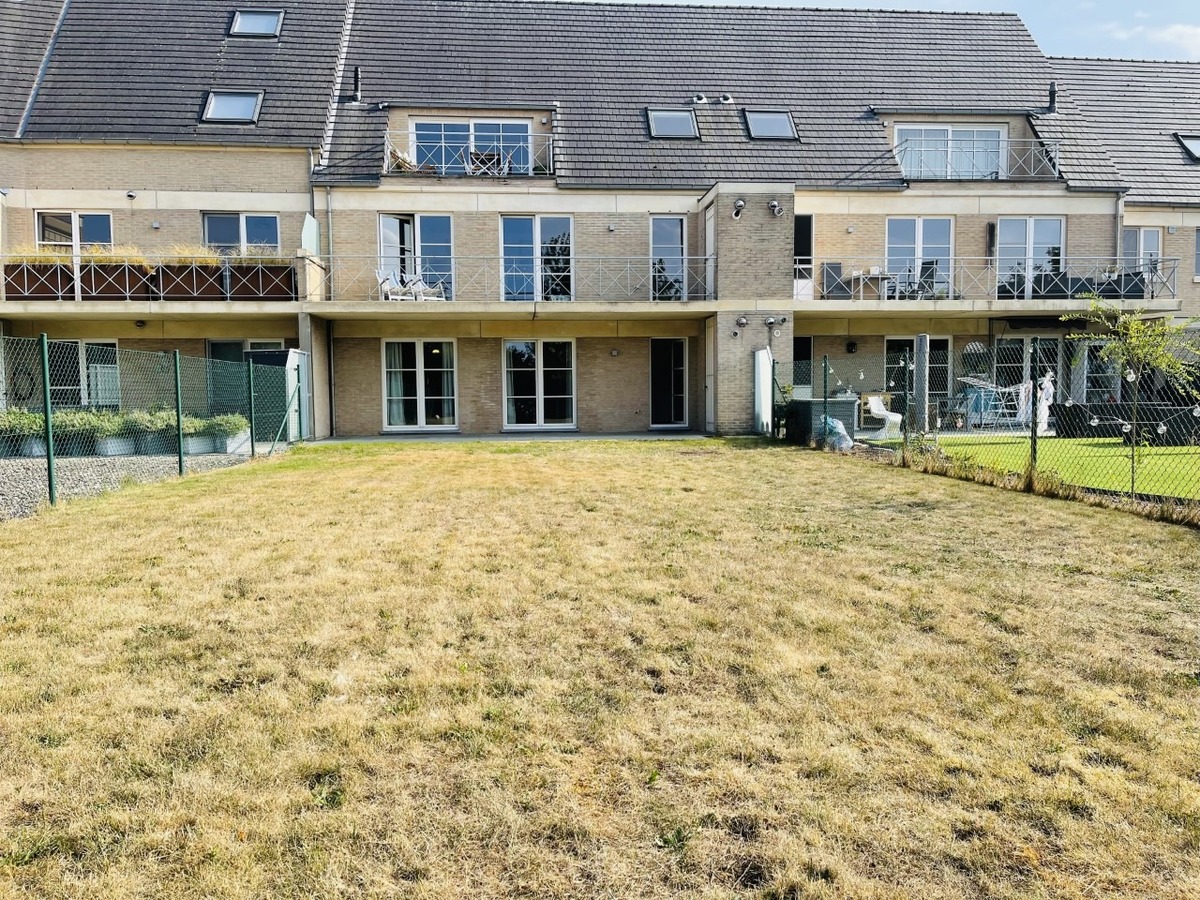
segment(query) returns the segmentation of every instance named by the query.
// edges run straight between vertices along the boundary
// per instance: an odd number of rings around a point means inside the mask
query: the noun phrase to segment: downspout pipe
[[[333,269],[334,253],[334,239],[332,209],[332,193],[330,185],[325,185],[326,245],[328,253],[326,259],[328,265],[327,280],[330,301],[334,300],[334,273]],[[328,380],[330,420],[331,437],[337,434],[335,398],[334,351],[334,331],[335,323],[333,319],[329,319],[327,329],[329,375]]]

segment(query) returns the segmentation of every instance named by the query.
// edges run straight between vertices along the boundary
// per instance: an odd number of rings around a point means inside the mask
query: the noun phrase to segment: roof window
[[[646,109],[651,137],[660,138],[698,138],[698,130],[694,112],[687,109]]]
[[[1200,134],[1188,134],[1176,133],[1175,137],[1189,155],[1193,162],[1200,162]]]
[[[230,26],[229,35],[240,37],[258,37],[271,38],[279,36],[284,15],[283,10],[261,9],[245,9],[236,11]]]
[[[750,137],[756,139],[782,139],[795,140],[797,136],[794,123],[790,113],[786,111],[762,110],[756,110],[744,109],[744,114]]]
[[[209,92],[201,120],[208,122],[253,123],[257,121],[264,93],[260,91],[225,91],[215,90]]]

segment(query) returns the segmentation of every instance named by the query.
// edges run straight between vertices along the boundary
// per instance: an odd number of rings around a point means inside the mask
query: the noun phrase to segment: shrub
[[[231,265],[279,265],[288,266],[292,265],[292,260],[280,255],[276,247],[257,245],[250,245],[245,250],[230,256],[229,261]]]
[[[207,434],[208,421],[205,419],[185,414],[182,419],[182,432],[185,437],[190,437],[199,436]],[[172,412],[171,417],[172,426],[174,424],[174,415]]]
[[[128,423],[127,417],[119,412],[111,411],[97,411],[95,415],[95,437],[99,439],[116,437],[126,430]]]
[[[138,410],[126,414],[126,420],[133,429],[146,433],[154,433],[175,430],[175,416],[173,411],[165,410],[152,412],[143,410]]]
[[[74,262],[70,253],[63,253],[60,248],[25,245],[13,249],[6,257],[9,263],[16,264],[61,264],[70,265]]]
[[[151,267],[139,248],[132,245],[111,246],[107,245],[88,245],[81,248],[81,262],[101,265],[128,265],[141,268],[145,271],[150,271]]]
[[[227,414],[211,417],[207,423],[207,433],[215,437],[232,437],[249,430],[250,423],[247,418],[239,414]]]
[[[185,265],[218,266],[222,264],[222,255],[208,246],[201,244],[176,243],[171,245],[160,260],[161,264],[172,265]]]
[[[21,408],[11,408],[0,412],[0,434],[8,435],[22,438],[42,435],[44,431],[44,416],[40,413],[31,411]]]
[[[72,435],[95,436],[100,425],[99,414],[91,410],[83,409],[67,409],[52,412],[52,423],[55,434],[65,436]]]

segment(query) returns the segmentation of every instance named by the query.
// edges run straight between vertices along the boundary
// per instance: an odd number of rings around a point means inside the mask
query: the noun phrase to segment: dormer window
[[[202,118],[204,122],[237,123],[253,124],[257,121],[263,97],[263,91],[219,91],[209,91]]]
[[[277,38],[280,33],[284,14],[283,10],[261,9],[246,9],[235,11],[228,35],[238,37]]]
[[[906,178],[916,180],[994,180],[1007,178],[1006,129],[1001,126],[897,125],[895,131],[897,157]]]
[[[1200,134],[1188,134],[1176,133],[1175,137],[1183,147],[1190,157],[1193,162],[1200,162]]]
[[[686,109],[647,109],[647,113],[650,135],[655,138],[698,138],[698,129],[694,112]]]
[[[744,113],[747,127],[750,137],[754,139],[774,139],[795,140],[797,136],[794,123],[790,113],[786,111],[754,110],[745,109]]]

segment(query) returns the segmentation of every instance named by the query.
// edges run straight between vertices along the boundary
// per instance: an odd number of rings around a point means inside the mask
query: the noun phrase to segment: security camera
[[[131,190],[126,192],[127,199],[133,200],[138,196],[136,191]]]
[[[780,217],[784,214],[784,210],[781,204],[776,200],[772,200],[768,202],[768,207],[775,217]]]
[[[746,206],[746,201],[740,198],[734,201],[732,217],[737,220],[741,215]]]
[[[781,325],[786,324],[787,320],[787,317],[781,317],[777,322]]]

